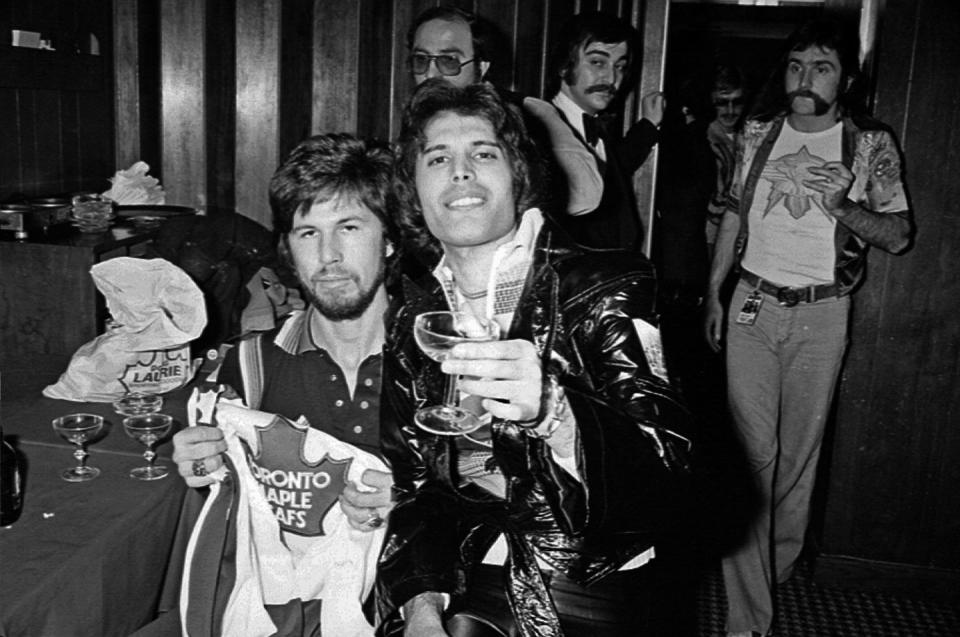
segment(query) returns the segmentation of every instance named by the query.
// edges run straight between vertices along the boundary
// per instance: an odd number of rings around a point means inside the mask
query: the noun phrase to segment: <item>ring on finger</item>
[[[363,524],[367,527],[373,529],[379,528],[384,522],[384,518],[380,516],[376,509],[372,509],[370,516]]]
[[[208,475],[208,473],[205,462],[205,459],[198,459],[193,461],[191,467],[193,475],[197,477],[204,477]]]

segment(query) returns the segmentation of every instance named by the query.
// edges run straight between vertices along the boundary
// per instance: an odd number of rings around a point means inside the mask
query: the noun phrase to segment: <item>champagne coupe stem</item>
[[[147,448],[143,455],[145,459],[150,467],[152,469],[156,455],[152,448],[154,443],[156,439],[154,436],[148,436],[144,442]]]
[[[445,382],[443,399],[443,403],[445,407],[453,408],[457,406],[456,401],[458,375],[447,374]]]
[[[88,455],[84,448],[81,443],[81,445],[77,445],[77,447],[73,454],[77,462],[77,469],[81,470],[85,468],[85,462]]]

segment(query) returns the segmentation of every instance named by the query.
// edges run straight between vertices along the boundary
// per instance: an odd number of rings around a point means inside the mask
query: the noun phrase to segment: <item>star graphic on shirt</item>
[[[782,202],[793,219],[800,219],[814,206],[820,208],[818,192],[810,190],[803,184],[804,180],[818,179],[818,177],[809,173],[807,169],[812,166],[819,167],[827,161],[811,154],[805,145],[796,152],[768,162],[761,173],[761,177],[772,183],[763,215],[765,218],[777,204]]]

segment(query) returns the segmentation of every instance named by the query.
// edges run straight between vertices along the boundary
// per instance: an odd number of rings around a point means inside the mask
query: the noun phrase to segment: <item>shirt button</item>
[[[372,386],[373,384],[373,380],[370,378],[366,378],[368,379],[365,379],[363,384],[368,387]]]
[[[334,381],[334,382],[338,380],[338,376],[336,374],[332,374],[330,377],[330,381]]]
[[[339,399],[335,401],[335,406],[338,407],[342,407],[344,403],[345,402],[341,399]]]
[[[363,409],[367,409],[369,406],[369,402],[365,400],[360,402],[360,408]]]
[[[353,432],[356,434],[361,434],[363,430],[364,429],[360,426],[358,425],[353,427]]]

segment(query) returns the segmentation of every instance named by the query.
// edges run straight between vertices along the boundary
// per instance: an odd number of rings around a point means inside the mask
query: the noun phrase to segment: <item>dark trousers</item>
[[[612,573],[589,587],[580,586],[561,573],[545,573],[545,580],[556,607],[565,637],[616,637],[649,635],[650,616],[653,581],[652,563],[636,569]],[[451,609],[452,615],[446,625],[451,637],[513,637],[519,634],[504,591],[504,568],[481,564],[472,574],[462,605]]]

